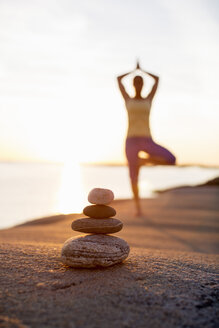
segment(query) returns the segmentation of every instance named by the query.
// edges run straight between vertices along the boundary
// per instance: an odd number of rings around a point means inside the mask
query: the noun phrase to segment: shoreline
[[[0,221],[0,230],[5,229],[46,216],[62,215],[62,210],[70,209],[73,213],[82,211],[75,203],[71,204],[71,199],[67,197],[68,201],[68,205],[64,199],[64,194],[68,192],[66,184],[63,180],[67,173],[61,168],[49,168],[30,166],[30,169],[25,166],[20,171],[20,167],[14,169],[9,164],[9,169],[2,170],[1,179],[1,207],[2,209]],[[201,183],[218,175],[219,171],[214,169],[213,170],[197,169],[175,168],[173,172],[171,167],[162,168],[157,167],[152,169],[145,167],[147,169],[142,171],[141,182],[142,183],[140,195],[144,197],[157,197],[156,191],[164,192],[170,187],[179,187],[187,183],[193,186],[198,183]],[[132,196],[128,178],[128,172],[125,167],[120,169],[112,168],[109,173],[112,179],[106,178],[106,185],[117,192],[118,199],[127,199]],[[95,167],[96,169],[82,169],[83,179],[87,179],[88,183],[84,186],[84,191],[88,192],[92,186],[96,183],[101,185],[101,177],[108,169]],[[49,175],[48,181],[45,181],[45,189],[41,190],[41,184],[46,180],[42,177]],[[89,177],[92,172],[97,174],[97,179],[93,178],[89,181]],[[17,183],[14,183],[12,177],[16,176]],[[74,176],[69,184],[74,184]],[[121,188],[117,187],[120,182]],[[27,193],[29,189],[32,193]],[[38,177],[41,182],[39,185]],[[18,173],[22,175],[19,178]],[[122,177],[126,179],[124,182]]]
[[[30,219],[19,224],[17,224],[13,226],[4,228],[0,228],[0,231],[16,227],[30,225],[38,224],[43,223],[41,224],[53,223],[71,216],[71,217],[76,216],[83,216],[83,212],[79,213],[70,213],[66,214],[60,213],[56,213],[49,215]],[[164,194],[164,193],[181,191],[192,188],[199,188],[208,187],[219,188],[219,177],[215,177],[214,179],[206,181],[205,183],[200,184],[192,186],[187,185],[183,185],[175,187],[158,190],[153,190],[154,197],[159,197],[160,194]],[[117,199],[113,201],[114,204],[123,202],[132,201],[132,199],[131,199],[125,198],[127,199]],[[148,198],[141,198],[141,201],[145,200],[150,198],[146,197]]]
[[[66,214],[62,213],[55,213],[53,214],[40,217],[32,218],[18,224],[12,225],[14,226],[4,228],[0,228],[0,232],[6,230],[12,229],[18,227],[33,225],[44,224],[50,224],[63,220],[70,218],[86,216],[83,213],[83,212],[79,213],[70,213]],[[112,202],[115,204],[130,201],[132,202],[132,199],[124,198],[126,199],[117,199]],[[142,198],[142,200],[146,199],[148,198]]]
[[[215,240],[210,240],[211,233],[215,233],[219,232],[218,220],[219,218],[219,206],[218,202],[219,194],[219,188],[216,186],[200,186],[198,187],[184,187],[168,190],[158,193],[157,197],[141,199],[141,203],[143,211],[143,215],[139,217],[135,217],[135,205],[133,200],[127,199],[113,200],[112,205],[117,211],[116,217],[120,219],[124,222],[124,229],[119,234],[134,241],[133,246],[154,247],[159,249],[164,247],[160,241],[156,239],[158,235],[166,233],[165,241],[172,237],[172,242],[177,243],[180,250],[187,249],[187,244],[193,244],[191,237],[192,234],[205,234],[211,250],[216,254],[219,249]],[[30,241],[32,235],[35,239],[39,238],[41,241],[46,235],[52,240],[56,241],[57,233],[57,229],[60,229],[60,235],[68,237],[79,234],[70,230],[71,221],[77,218],[85,217],[83,213],[72,213],[68,214],[59,214],[39,218],[35,218],[9,228],[1,229],[0,234],[2,241],[8,236],[13,241],[13,237],[17,236],[17,240],[22,241],[22,232],[24,232],[24,240]],[[197,251],[211,253],[207,248],[201,246],[201,241],[198,241],[199,246],[192,247]],[[188,242],[182,247],[185,231],[188,235]],[[144,239],[144,234],[149,235],[149,241]],[[135,240],[135,234],[139,233],[139,240]],[[41,235],[41,230],[45,230],[45,234]],[[171,234],[177,232],[177,237]],[[57,238],[62,242],[63,238]],[[26,234],[29,230],[30,235]],[[194,217],[194,221],[190,220]],[[56,234],[53,236],[54,231]]]

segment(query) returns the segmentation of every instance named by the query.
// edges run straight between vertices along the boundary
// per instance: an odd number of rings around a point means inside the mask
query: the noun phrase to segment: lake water
[[[10,227],[34,218],[59,213],[81,213],[84,206],[88,204],[87,199],[87,195],[90,190],[95,187],[105,187],[113,190],[116,199],[131,198],[131,193],[127,167],[99,166],[87,166],[54,164],[30,163],[0,163],[0,228]],[[156,197],[152,190],[163,189],[183,185],[193,185],[202,183],[219,175],[219,168],[185,167],[157,166],[155,167],[146,167],[142,168],[140,176],[140,189],[141,197]]]

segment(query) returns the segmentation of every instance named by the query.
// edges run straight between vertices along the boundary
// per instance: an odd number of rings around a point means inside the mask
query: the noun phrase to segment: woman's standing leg
[[[127,138],[126,141],[126,154],[128,162],[130,179],[131,181],[132,190],[134,197],[137,213],[135,214],[140,215],[141,211],[139,197],[138,179],[139,173],[139,157],[138,159],[139,146],[136,138],[132,137],[134,138]]]

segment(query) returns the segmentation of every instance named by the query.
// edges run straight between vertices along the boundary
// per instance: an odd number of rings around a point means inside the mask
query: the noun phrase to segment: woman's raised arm
[[[153,78],[154,80],[154,84],[150,92],[147,97],[147,99],[151,100],[152,101],[154,97],[157,90],[158,85],[159,81],[159,77],[151,73],[145,71],[140,68],[141,71],[147,74]]]
[[[130,97],[126,91],[124,86],[122,82],[122,80],[123,78],[133,72],[129,72],[127,73],[126,73],[122,75],[117,77],[117,79],[119,86],[120,91],[122,95],[125,100],[129,99]]]

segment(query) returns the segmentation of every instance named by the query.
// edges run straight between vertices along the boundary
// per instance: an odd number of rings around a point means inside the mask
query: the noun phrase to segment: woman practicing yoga
[[[126,141],[126,154],[128,162],[130,179],[135,202],[136,203],[137,215],[141,215],[141,211],[139,199],[138,180],[139,170],[140,166],[147,164],[152,165],[174,165],[176,161],[175,156],[169,151],[163,147],[155,143],[152,138],[150,130],[149,117],[153,99],[155,95],[159,81],[159,77],[147,72],[143,71],[140,67],[139,63],[137,61],[136,69],[150,76],[154,79],[154,84],[149,93],[145,98],[141,94],[144,82],[142,77],[138,75],[135,76],[133,80],[133,84],[135,91],[135,95],[133,98],[128,95],[122,83],[123,78],[133,72],[130,72],[117,77],[120,90],[124,99],[128,115],[128,129]],[[145,158],[139,157],[139,152],[143,151],[149,156]]]

